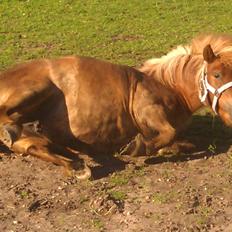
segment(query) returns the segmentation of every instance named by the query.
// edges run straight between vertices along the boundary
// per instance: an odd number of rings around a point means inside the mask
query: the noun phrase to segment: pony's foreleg
[[[174,140],[175,136],[175,129],[170,126],[170,127],[165,126],[165,128],[160,129],[158,135],[157,135],[151,139],[144,138],[144,142],[146,146],[146,154],[150,155],[162,148],[166,146],[168,146],[172,144]]]
[[[122,150],[120,154],[123,155],[129,155],[133,157],[135,157],[141,155],[145,155],[146,153],[146,148],[143,142],[143,139],[141,134],[138,134],[126,147]]]
[[[88,179],[91,175],[91,170],[88,168],[83,159],[78,158],[76,155],[64,148],[54,144],[45,138],[38,136],[23,136],[13,144],[11,149],[17,153],[22,153],[34,156],[39,158],[45,161],[53,163],[65,167],[66,174],[74,176],[79,179]]]
[[[171,154],[186,153],[191,153],[195,151],[196,151],[196,146],[193,144],[187,141],[174,141],[174,143],[169,146],[164,147],[160,149],[159,148],[158,154],[163,155]]]
[[[145,118],[144,116],[143,120],[143,124],[141,125],[143,138],[143,141],[146,147],[146,154],[150,155],[156,153],[159,149],[172,144],[176,136],[176,132],[175,128],[171,125],[167,119],[165,112],[161,107],[155,106],[153,106],[148,108],[144,111]],[[152,118],[151,115],[155,115]]]

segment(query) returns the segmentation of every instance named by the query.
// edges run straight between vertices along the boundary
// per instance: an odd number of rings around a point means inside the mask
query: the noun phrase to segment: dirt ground
[[[88,232],[103,231],[122,232],[143,231],[147,232],[170,231],[213,231],[232,231],[232,155],[229,151],[232,140],[232,131],[224,127],[218,120],[214,120],[209,116],[195,116],[185,136],[197,145],[198,151],[192,154],[174,154],[167,156],[141,157],[135,158],[118,156],[105,158],[105,166],[96,165],[92,166],[93,179],[89,181],[80,181],[62,175],[62,168],[42,161],[32,157],[13,154],[2,149],[0,156],[0,231],[8,232],[41,231],[64,231],[68,232],[81,231]]]

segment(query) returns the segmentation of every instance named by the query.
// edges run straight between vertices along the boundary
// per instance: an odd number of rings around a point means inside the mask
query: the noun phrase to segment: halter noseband
[[[211,106],[215,114],[217,115],[217,111],[216,109],[218,101],[222,93],[229,88],[232,87],[232,82],[229,82],[216,89],[211,85],[208,83],[207,76],[207,63],[205,62],[202,69],[199,86],[200,86],[199,97],[201,102],[204,103],[205,103],[207,97],[209,92],[211,92],[213,95],[213,99],[212,106]]]

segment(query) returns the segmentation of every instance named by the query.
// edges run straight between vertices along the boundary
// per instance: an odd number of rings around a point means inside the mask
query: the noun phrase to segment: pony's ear
[[[204,49],[203,52],[203,56],[204,60],[208,63],[212,63],[216,58],[216,56],[213,51],[209,43]]]

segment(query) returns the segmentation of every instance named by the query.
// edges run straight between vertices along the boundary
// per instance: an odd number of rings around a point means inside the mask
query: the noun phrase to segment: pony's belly
[[[110,147],[114,150],[129,142],[132,137],[136,135],[137,131],[128,113],[124,111],[121,105],[113,105],[108,104],[102,105],[94,103],[89,106],[85,104],[80,104],[80,102],[70,101],[66,101],[58,104],[53,109],[47,113],[46,118],[43,122],[43,126],[45,129],[46,136],[56,142],[68,145],[68,144],[77,145],[81,142],[99,150],[99,147],[109,151]]]
[[[96,117],[91,116],[87,117],[83,117],[80,112],[79,117],[72,118],[70,122],[72,134],[73,134],[77,141],[80,141],[93,147],[97,147],[99,149],[101,147],[106,150],[112,149],[115,150],[119,148],[130,141],[132,137],[136,134],[137,130],[129,119],[119,114],[116,118],[115,114],[110,114],[112,113],[101,115],[93,115]]]
[[[91,126],[91,124],[86,125],[83,121],[82,125],[79,124],[77,127],[73,128],[72,129],[74,137],[79,140],[85,143],[90,144],[95,144],[99,143],[100,144],[116,144],[123,143],[129,136],[130,138],[132,133],[130,133],[126,130],[123,131],[118,128],[116,123],[108,123],[106,124],[104,123],[96,125],[96,124]]]

